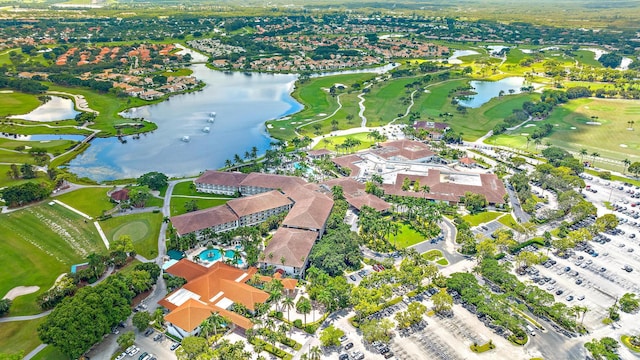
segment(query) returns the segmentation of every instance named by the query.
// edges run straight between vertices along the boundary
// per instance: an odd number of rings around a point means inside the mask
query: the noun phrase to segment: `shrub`
[[[299,319],[297,319],[293,321],[293,325],[297,328],[302,328],[302,321]]]

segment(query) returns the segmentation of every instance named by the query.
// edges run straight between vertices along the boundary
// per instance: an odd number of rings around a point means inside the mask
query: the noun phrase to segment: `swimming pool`
[[[226,250],[225,253],[225,258],[229,259],[233,259],[237,250],[236,251],[232,250]],[[237,258],[236,264],[241,265],[244,263],[240,257],[238,260]]]
[[[220,260],[222,256],[220,250],[216,249],[207,249],[209,250],[205,250],[199,254],[199,258],[204,261],[215,261]]]

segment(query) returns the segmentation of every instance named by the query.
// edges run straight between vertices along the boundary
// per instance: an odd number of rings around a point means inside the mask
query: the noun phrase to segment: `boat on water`
[[[210,132],[210,128],[208,127],[204,127],[202,130],[203,132],[208,133]]]
[[[186,135],[182,137],[181,140],[181,141],[185,142],[189,142],[190,141],[190,137],[187,135]]]
[[[215,112],[211,112],[207,121],[208,122],[212,123],[214,122],[216,117],[216,113]]]
[[[215,118],[217,114],[215,113],[217,112],[211,112],[210,115],[211,118]]]

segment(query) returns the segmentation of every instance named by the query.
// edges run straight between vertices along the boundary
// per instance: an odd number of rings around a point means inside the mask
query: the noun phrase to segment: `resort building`
[[[215,233],[227,231],[240,227],[256,225],[265,221],[270,217],[281,213],[289,212],[263,254],[273,254],[261,262],[259,266],[273,266],[285,273],[297,276],[303,275],[311,249],[316,241],[323,236],[334,202],[323,188],[297,177],[257,173],[246,174],[208,171],[194,181],[197,191],[224,194],[240,194],[245,197],[230,200],[224,205],[172,217],[171,221],[179,236],[195,233],[199,237],[210,231]]]
[[[417,131],[426,131],[428,134],[430,139],[435,140],[442,140],[444,133],[450,129],[449,125],[445,123],[438,122],[424,121],[419,121],[413,124],[413,128]]]
[[[185,259],[182,259],[166,269],[166,273],[186,279],[187,283],[181,288],[172,292],[158,303],[171,311],[164,317],[168,325],[168,333],[180,338],[199,334],[201,323],[213,313],[217,313],[231,321],[235,326],[243,330],[250,329],[253,325],[249,319],[231,310],[236,303],[240,304],[250,311],[254,312],[257,304],[261,304],[267,301],[269,294],[246,283],[257,273],[257,268],[251,268],[246,271],[227,265],[222,262],[217,262],[208,268]],[[272,280],[267,277],[261,277],[262,281]]]
[[[291,276],[303,276],[306,268],[311,250],[317,239],[317,233],[312,231],[280,227],[275,233],[263,253],[264,257],[259,264],[261,267],[272,266],[282,271]]]
[[[391,208],[391,204],[374,195],[365,192],[365,185],[351,178],[337,178],[325,181],[323,184],[328,192],[331,191],[332,186],[338,186],[342,188],[345,199],[349,204],[353,211],[357,213],[365,206],[371,207],[379,212],[388,212]]]
[[[503,182],[494,174],[476,172],[462,172],[445,165],[429,150],[427,145],[417,141],[405,140],[383,143],[379,149],[372,149],[355,154],[332,159],[335,165],[347,170],[353,182],[345,180],[335,179],[324,182],[328,186],[340,185],[344,188],[345,197],[350,204],[357,209],[369,202],[374,205],[373,199],[359,198],[356,195],[364,191],[364,182],[370,179],[375,174],[383,179],[382,188],[386,194],[401,196],[419,197],[437,201],[442,201],[457,205],[466,192],[470,192],[484,195],[490,205],[499,205],[505,203],[504,197],[506,193]],[[411,191],[417,182],[420,187],[429,186],[428,191]],[[411,189],[402,190],[406,178]]]

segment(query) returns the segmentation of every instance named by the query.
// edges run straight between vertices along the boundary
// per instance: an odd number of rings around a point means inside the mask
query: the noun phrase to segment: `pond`
[[[479,52],[472,50],[455,50],[452,56],[448,58],[448,63],[451,64],[461,64],[464,62],[458,58],[461,57],[480,54],[479,53]]]
[[[500,92],[503,91],[505,95],[521,93],[521,89],[523,86],[532,85],[536,88],[540,87],[540,84],[526,83],[524,77],[508,77],[498,81],[470,81],[470,84],[476,94],[468,96],[464,99],[459,99],[459,104],[466,107],[473,108],[478,108],[492,99],[499,96]],[[509,91],[513,89],[513,93]]]
[[[74,104],[71,99],[55,96],[50,96],[51,99],[27,114],[8,116],[12,119],[19,119],[33,121],[48,122],[72,119],[80,112],[75,111]]]
[[[258,154],[263,154],[270,144],[271,139],[265,129],[265,121],[289,115],[301,110],[303,106],[290,96],[298,74],[276,74],[228,72],[215,71],[207,68],[204,64],[193,64],[191,68],[195,77],[203,81],[208,85],[201,91],[173,96],[162,103],[131,109],[122,115],[129,117],[142,117],[158,124],[158,130],[135,137],[125,137],[122,142],[116,138],[95,138],[88,149],[70,162],[69,169],[80,176],[100,181],[124,178],[133,178],[150,171],[159,171],[171,176],[193,176],[207,169],[217,169],[223,166],[226,159],[232,160],[235,154],[242,156],[254,146],[258,149]],[[390,64],[383,67],[341,72],[340,74],[358,72],[384,72],[398,65]],[[215,119],[211,119],[211,113],[215,113]]]

